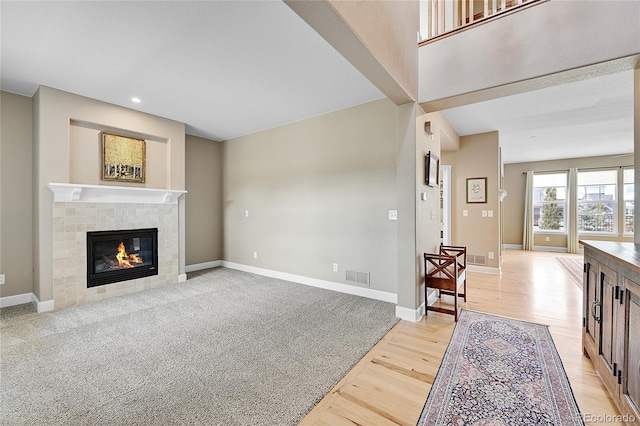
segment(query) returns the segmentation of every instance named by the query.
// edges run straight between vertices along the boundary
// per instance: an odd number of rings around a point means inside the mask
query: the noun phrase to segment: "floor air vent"
[[[346,270],[346,281],[368,286],[369,286],[370,282],[370,273],[352,271],[348,270]]]

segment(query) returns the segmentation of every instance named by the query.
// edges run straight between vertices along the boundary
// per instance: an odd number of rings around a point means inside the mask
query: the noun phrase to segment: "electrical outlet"
[[[548,237],[545,237],[545,242],[550,242],[550,237],[546,236]]]
[[[388,212],[388,216],[389,220],[397,220],[398,218],[398,214],[397,210],[389,210]]]
[[[494,252],[488,252],[488,258],[490,259],[494,259]]]
[[[333,263],[333,272],[338,272],[338,263]]]
[[[0,285],[6,284],[5,283],[5,274],[0,274]]]
[[[258,258],[258,254],[257,251],[254,251],[253,254],[253,258],[256,259]]]

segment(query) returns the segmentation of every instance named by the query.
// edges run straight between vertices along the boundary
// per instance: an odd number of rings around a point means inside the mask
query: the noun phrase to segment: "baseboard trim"
[[[542,246],[541,246],[534,246],[533,250],[536,251],[543,251],[552,252],[567,253],[568,249],[565,247]]]
[[[26,293],[22,294],[10,296],[0,297],[0,308],[8,307],[13,306],[29,303],[31,303],[32,299],[33,293]]]
[[[494,275],[501,275],[501,270],[500,268],[496,268],[481,266],[467,264],[467,270],[470,272],[480,273]]]
[[[404,308],[406,307],[396,306],[396,316],[402,320],[416,323],[420,321],[424,315],[425,309],[425,304],[423,303],[418,309]]]
[[[368,288],[359,287],[293,274],[277,271],[226,261],[222,261],[222,266],[228,268],[256,274],[268,277],[280,279],[297,283],[339,292],[397,304],[397,294]]]
[[[191,265],[187,265],[185,268],[185,272],[189,273],[190,272],[201,271],[199,270],[209,269],[222,266],[223,261],[219,260],[215,261],[213,261],[195,264]]]
[[[523,250],[523,245],[521,244],[503,244],[503,249],[508,249]]]
[[[35,294],[31,293],[32,297],[31,303],[33,304],[36,309],[37,312],[40,313],[54,310],[54,300],[43,301],[43,302],[39,301]]]
[[[0,297],[0,308],[8,307],[13,306],[30,303],[32,304],[38,313],[42,312],[51,311],[54,309],[54,301],[52,300],[41,302],[37,298],[34,293],[26,293],[17,295],[10,296]]]
[[[418,309],[404,308],[406,307],[396,306],[396,317],[400,318],[400,319],[412,322],[419,322],[424,316],[426,312],[426,306],[430,306],[437,300],[438,296],[436,290],[432,290],[427,299],[426,304],[424,302],[420,305]]]

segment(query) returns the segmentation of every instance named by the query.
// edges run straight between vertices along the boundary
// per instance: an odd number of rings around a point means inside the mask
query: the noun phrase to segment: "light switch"
[[[468,217],[468,210],[463,210],[463,212],[462,212],[464,217]]]
[[[494,217],[494,211],[492,210],[488,210],[488,217]]]
[[[482,210],[482,217],[487,217],[487,210]]]
[[[249,210],[245,210],[245,217],[249,217]]]

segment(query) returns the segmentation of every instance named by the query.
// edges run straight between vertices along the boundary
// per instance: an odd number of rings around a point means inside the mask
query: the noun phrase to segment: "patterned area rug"
[[[434,425],[584,425],[565,372],[551,336],[546,326],[466,310],[462,310],[460,317],[418,422],[417,426]]]
[[[583,272],[583,260],[579,258],[559,257],[554,257],[559,263],[562,268],[576,284],[582,290]]]

